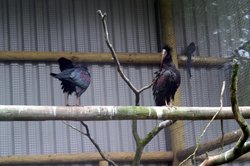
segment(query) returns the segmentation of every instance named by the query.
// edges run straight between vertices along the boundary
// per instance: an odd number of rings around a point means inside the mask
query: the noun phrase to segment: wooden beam
[[[221,145],[221,141],[222,137],[218,137],[218,138],[212,140],[205,143],[201,143],[196,153],[196,156],[198,156],[210,151],[212,151],[219,148]],[[242,133],[242,131],[241,130],[238,130],[228,133],[225,134],[223,140],[223,146],[225,146],[235,142],[239,139]],[[196,148],[196,144],[195,146],[193,146],[183,150],[180,150],[177,154],[177,156],[178,160],[182,161],[192,154]]]
[[[18,165],[39,164],[66,164],[81,163],[98,162],[103,160],[98,152],[89,152],[87,153],[65,154],[57,154],[35,155],[24,155],[8,156],[4,156],[0,157],[0,165]],[[170,151],[166,151],[164,152],[143,152],[141,160],[144,161],[152,161],[157,162],[166,161],[172,161],[173,157],[173,153]],[[105,153],[108,157],[110,159],[116,162],[125,162],[127,163],[132,161],[134,156],[134,152],[108,152],[110,153]]]
[[[173,19],[174,20],[172,13],[173,13],[172,6],[172,0],[161,0],[159,1],[160,11],[160,18],[162,33],[162,40],[163,44],[167,44],[173,48],[173,54],[172,52],[173,57],[172,57],[174,62],[178,68],[179,63],[176,48],[176,44]],[[185,147],[184,126],[184,122],[182,121],[177,121],[177,122],[170,126],[170,132],[171,144],[172,150],[174,154],[173,164],[172,165],[176,166],[180,163],[176,157],[176,153],[181,149]],[[180,105],[181,103],[181,97],[180,90],[178,90],[175,96],[175,105]],[[175,142],[178,140],[178,143]]]
[[[106,161],[99,161],[99,166],[109,166],[109,163]]]
[[[91,63],[114,63],[111,57],[110,53],[93,53],[71,52],[37,52],[21,51],[17,52],[13,51],[0,51],[0,61],[55,61],[61,57],[64,57],[73,60],[73,61]],[[118,57],[121,63],[128,64],[151,64],[156,65],[160,63],[161,56],[160,53],[118,53]],[[211,67],[219,67],[221,66],[230,60],[231,59],[219,57],[213,57],[199,56],[197,57],[192,57],[193,61],[193,66],[196,67],[210,66]],[[178,55],[178,64],[181,66],[185,66],[187,58],[183,55]]]
[[[192,59],[192,66],[195,67],[217,67],[217,68],[221,67],[226,63],[231,61],[231,57],[226,58],[220,57],[216,57],[200,56],[193,56]],[[180,66],[184,66],[185,67],[186,65],[187,57],[183,55],[178,55],[178,63]]]
[[[4,52],[0,52],[0,60],[4,61],[6,60],[31,61],[55,61],[61,57],[64,57],[73,60],[73,61],[95,63],[114,63],[112,57],[110,53],[97,53],[99,52],[93,53],[69,52],[19,52],[8,51]],[[136,63],[143,64],[159,64],[160,60],[160,54],[156,53],[157,54],[143,53],[120,53],[118,54],[119,60],[123,63],[127,63],[132,64]]]
[[[148,107],[144,106],[85,106],[81,107],[73,106],[38,106],[16,105],[0,105],[0,121],[32,121],[55,120],[62,120],[85,121],[112,120],[127,120],[138,119],[136,120],[154,119],[167,120],[165,119],[174,120],[206,120],[211,119],[214,115],[221,107],[160,107],[152,106]],[[230,107],[224,107],[216,117],[216,119],[234,119],[234,117]],[[244,107],[240,107],[241,114],[247,119],[250,119],[250,109],[249,105]]]

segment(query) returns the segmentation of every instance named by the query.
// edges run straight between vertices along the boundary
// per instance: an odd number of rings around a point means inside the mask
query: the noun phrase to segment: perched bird
[[[75,85],[68,81],[64,80],[62,80],[61,83],[63,92],[65,95],[65,105],[67,106],[69,102],[68,101],[69,95],[70,95],[74,92],[76,91]],[[62,57],[58,59],[59,67],[61,72],[66,69],[74,68],[74,66],[71,60],[67,59],[63,57]]]
[[[68,103],[68,99],[69,95],[75,92],[77,100],[76,103],[76,105],[80,105],[80,97],[85,91],[88,87],[90,83],[91,79],[90,73],[88,72],[88,68],[85,66],[80,64],[78,65],[71,63],[73,62],[63,57],[59,59],[58,58],[59,67],[61,71],[61,73],[55,74],[56,73],[51,73],[50,75],[60,80],[61,81],[62,89],[65,94],[65,105],[69,105]]]
[[[164,105],[169,106],[173,106],[172,102],[174,99],[175,94],[177,90],[180,85],[181,80],[179,71],[176,67],[172,60],[172,56],[171,54],[172,50],[170,46],[165,45],[162,51],[162,56],[161,61],[160,70],[157,74],[153,86],[153,92],[155,103],[158,106],[162,106]]]
[[[186,64],[188,73],[190,78],[191,78],[192,74],[191,76],[191,70],[192,60],[192,56],[194,52],[196,49],[195,43],[193,42],[192,41],[184,51],[184,55],[188,56],[187,57],[187,63]]]

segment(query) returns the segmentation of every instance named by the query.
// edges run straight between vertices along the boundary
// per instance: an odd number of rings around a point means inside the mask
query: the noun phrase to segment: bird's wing
[[[156,94],[162,92],[160,91],[164,91],[167,90],[165,89],[169,87],[168,84],[170,83],[171,75],[171,71],[167,70],[163,70],[158,77],[153,86],[153,93]]]
[[[72,81],[73,81],[75,85],[80,87],[84,89],[87,89],[90,83],[91,79],[90,72],[89,74],[88,70],[85,69],[87,68],[79,67],[81,68],[77,68],[71,73],[70,77]]]
[[[62,72],[57,74],[51,73],[52,76],[62,81],[72,81],[70,77],[71,73],[76,69],[72,68],[71,69],[67,69],[62,71]]]

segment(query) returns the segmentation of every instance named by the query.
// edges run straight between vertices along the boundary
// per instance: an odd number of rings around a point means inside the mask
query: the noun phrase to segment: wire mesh
[[[173,13],[175,25],[176,47],[177,53],[185,55],[185,50],[192,41],[196,44],[196,49],[193,55],[194,58],[211,57],[228,58],[228,62],[223,64],[216,64],[207,65],[193,64],[191,71],[192,76],[190,79],[187,69],[187,64],[181,67],[182,78],[184,85],[181,86],[182,100],[182,106],[220,106],[220,94],[222,82],[226,80],[226,87],[223,99],[223,106],[231,106],[230,99],[230,92],[232,61],[235,57],[240,63],[238,86],[238,97],[240,106],[246,106],[250,104],[249,77],[250,73],[249,72],[250,52],[249,48],[250,38],[250,7],[249,9],[250,1],[246,0],[241,1],[237,0],[230,1],[207,0],[209,1],[199,0],[180,0],[174,2],[173,9]],[[186,121],[184,125],[185,131],[185,143],[186,147],[194,146],[197,142],[208,121]],[[220,121],[214,121],[208,129],[200,142],[205,142],[221,136],[221,126]],[[234,120],[223,120],[224,125],[223,127],[225,133],[235,130],[239,128],[237,124]],[[222,151],[219,147],[217,154],[233,146],[227,146]],[[240,165],[245,164],[242,161]]]
[[[108,25],[110,29],[111,41],[118,52],[141,52],[153,53],[157,52],[162,44],[160,39],[162,30],[159,21],[158,0],[107,0],[103,1],[95,0],[66,0],[62,1],[50,0],[11,1],[0,0],[0,50],[5,51],[68,51],[91,52],[109,52],[103,41],[103,33],[100,21],[96,13],[97,8],[108,12]],[[191,63],[191,78],[189,75],[186,64],[179,66],[182,82],[180,87],[181,97],[181,106],[220,106],[220,93],[223,80],[227,81],[223,99],[224,106],[230,106],[230,86],[231,64],[232,57],[238,58],[240,65],[238,88],[239,103],[246,106],[250,104],[250,60],[250,0],[172,0],[173,5],[174,37],[177,54],[186,56],[185,50],[191,42],[195,43],[196,49],[192,56],[198,59],[204,57],[229,58],[228,62],[223,64],[215,62],[209,62],[209,58],[206,66],[198,61]],[[1,133],[0,138],[0,154],[3,156],[17,154],[34,154],[82,152],[96,151],[92,145],[81,136],[65,127],[61,122],[1,122],[0,129]],[[33,62],[0,62],[0,104],[57,105],[63,105],[63,97],[58,82],[50,78],[49,73],[59,70],[57,63]],[[92,75],[92,83],[81,99],[82,105],[134,105],[134,97],[129,89],[116,73],[115,65],[105,64],[90,64],[89,68]],[[119,122],[88,122],[93,135],[106,151],[133,151],[135,146],[131,131],[131,124],[128,120]],[[186,148],[195,145],[208,121],[186,121],[182,126],[175,127],[171,130],[167,129],[152,141],[145,149],[147,151],[160,150],[171,150],[171,143],[178,143],[184,141]],[[154,72],[158,70],[158,66],[146,65],[124,65],[124,73],[139,87],[151,81]],[[214,121],[208,129],[201,141],[206,142],[221,135],[220,121]],[[139,122],[139,133],[143,135],[156,125],[158,121]],[[142,94],[141,105],[154,105],[151,89]],[[224,133],[239,129],[234,120],[225,120],[224,125]],[[169,140],[171,132],[178,132],[180,127],[184,127],[184,139]],[[72,103],[73,98],[69,98]],[[114,137],[118,134],[118,138]]]

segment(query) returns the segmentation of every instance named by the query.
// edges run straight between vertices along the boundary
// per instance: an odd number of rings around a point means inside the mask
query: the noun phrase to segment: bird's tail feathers
[[[50,73],[50,74],[52,77],[56,77],[58,75],[54,73]]]

